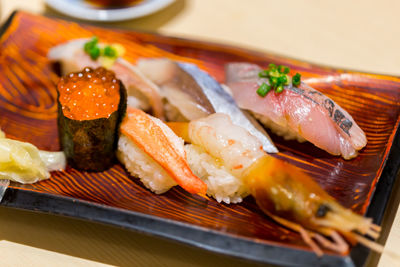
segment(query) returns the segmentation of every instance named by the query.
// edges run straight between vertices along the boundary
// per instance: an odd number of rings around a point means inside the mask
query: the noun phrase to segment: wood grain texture
[[[369,142],[356,159],[348,161],[330,155],[314,147],[309,143],[300,144],[286,141],[276,136],[272,136],[280,151],[278,156],[287,160],[303,169],[318,181],[326,190],[343,204],[362,214],[366,211],[372,194],[381,172],[399,122],[400,104],[400,79],[394,77],[350,72],[317,66],[268,54],[259,53],[221,45],[184,40],[149,34],[96,28],[58,20],[51,19],[19,12],[0,41],[0,126],[6,133],[8,137],[30,142],[42,149],[55,150],[59,148],[56,124],[56,95],[55,84],[58,79],[46,57],[48,50],[53,46],[71,39],[95,35],[107,42],[119,42],[127,48],[126,59],[134,63],[139,57],[164,57],[194,63],[211,74],[219,81],[224,82],[223,64],[228,62],[237,61],[249,61],[265,66],[271,62],[288,65],[294,70],[301,73],[305,81],[330,97],[350,113],[362,129],[366,132]],[[31,190],[82,199],[120,208],[158,216],[180,222],[192,224],[223,233],[268,243],[307,249],[299,235],[277,225],[262,214],[251,198],[246,199],[243,204],[233,205],[219,204],[215,201],[192,196],[179,188],[174,189],[161,196],[157,196],[148,191],[134,178],[129,176],[121,165],[116,165],[108,171],[96,174],[80,172],[70,168],[63,172],[53,172],[51,179],[32,185],[13,184],[12,187],[24,190]]]

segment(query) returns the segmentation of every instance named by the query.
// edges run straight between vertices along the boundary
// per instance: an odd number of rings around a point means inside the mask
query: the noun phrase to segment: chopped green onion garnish
[[[284,88],[283,89],[283,85],[280,85],[276,87],[275,92],[278,93],[282,93]]]
[[[277,78],[281,76],[281,74],[276,70],[272,70],[268,72],[268,75],[272,77],[277,77]]]
[[[96,60],[100,55],[100,48],[97,46],[94,47],[90,49],[88,54],[89,54],[92,60]]]
[[[293,86],[297,87],[298,86],[300,85],[301,81],[301,75],[298,73],[297,73],[293,76],[292,81]]]
[[[290,69],[289,67],[281,65],[278,66],[272,63],[270,63],[268,69],[260,71],[258,74],[258,77],[268,79],[269,85],[266,83],[264,83],[258,88],[257,93],[261,96],[265,96],[270,90],[274,90],[277,94],[283,92],[285,86],[289,85],[291,82],[293,86],[299,86],[301,82],[301,75],[297,73],[296,75],[292,77],[288,76]]]
[[[284,74],[288,74],[290,70],[289,67],[285,67],[283,72]]]
[[[101,56],[103,56],[111,59],[115,59],[117,58],[119,53],[118,52],[116,48],[118,48],[116,44],[114,48],[114,46],[108,45],[103,48],[100,47],[98,43],[99,41],[98,37],[94,35],[89,41],[84,44],[84,51],[90,56],[92,60],[96,60]]]
[[[93,44],[89,42],[88,42],[84,44],[84,51],[87,53],[89,53],[90,49],[93,48]]]
[[[286,84],[288,80],[286,76],[287,75],[283,76],[280,76],[278,79],[279,84]]]
[[[90,59],[96,60],[100,55],[100,49],[98,45],[98,38],[97,36],[93,36],[89,41],[84,44],[84,51],[92,58]]]
[[[270,84],[274,87],[278,84],[278,78],[276,77],[270,77],[269,82],[270,80]]]
[[[267,84],[264,81],[260,86],[257,91],[257,94],[261,96],[261,97],[265,97],[267,93],[271,90],[271,86]]]
[[[89,41],[84,44],[84,51],[88,53],[89,53],[92,48],[96,46],[98,42],[98,38],[97,36],[93,36]]]
[[[117,51],[112,47],[108,45],[108,46],[105,47],[103,51],[104,56],[113,58],[116,57],[117,57]]]

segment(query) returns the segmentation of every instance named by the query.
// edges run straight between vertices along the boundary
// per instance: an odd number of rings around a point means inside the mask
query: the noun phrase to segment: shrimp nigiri
[[[244,129],[233,124],[227,115],[217,113],[210,116],[187,123],[181,122],[168,124],[179,135],[192,145],[187,145],[188,158],[195,158],[205,154],[214,159],[214,167],[228,172],[237,179],[242,191],[252,195],[261,209],[271,218],[277,222],[299,233],[305,241],[318,255],[322,254],[321,246],[344,254],[348,249],[348,245],[345,241],[344,237],[350,242],[357,241],[377,250],[382,249],[379,245],[366,239],[361,235],[368,235],[377,239],[381,227],[373,224],[371,219],[365,218],[340,205],[335,199],[330,196],[314,181],[307,175],[294,166],[270,156],[263,151],[261,143],[257,139]],[[204,163],[188,160],[196,175],[197,173],[208,184],[208,194],[215,197],[215,192],[210,191],[216,182],[213,173],[208,173],[206,168],[199,170],[199,166]],[[223,177],[220,182],[224,184]],[[228,193],[227,197],[231,197]]]
[[[102,66],[113,71],[126,88],[128,96],[128,105],[136,107],[145,110],[151,110],[156,117],[163,118],[164,116],[162,101],[159,88],[151,81],[147,78],[133,65],[123,58],[117,53],[111,57],[101,56],[94,60],[85,50],[85,45],[92,44],[101,48],[103,47],[107,47],[107,45],[103,43],[97,43],[96,38],[91,39],[85,38],[72,40],[54,47],[48,52],[48,58],[52,61],[61,63],[61,70],[63,75],[71,72],[75,72],[87,67],[96,68]]]
[[[288,84],[281,93],[276,93],[270,92],[264,97],[258,95],[257,90],[261,84],[270,82],[267,79],[259,77],[259,73],[263,70],[257,65],[248,63],[231,63],[226,65],[226,82],[234,98],[242,109],[247,109],[266,126],[270,128],[279,135],[281,135],[287,139],[296,139],[299,141],[308,141],[331,154],[336,155],[340,155],[345,159],[350,159],[356,157],[359,150],[363,148],[367,143],[367,139],[365,134],[350,115],[342,108],[332,100],[303,82],[297,87]]]
[[[118,143],[117,157],[125,166],[132,175],[138,177],[147,188],[156,193],[160,194],[165,192],[177,184],[190,193],[194,193],[205,194],[207,185],[196,176],[192,172],[186,160],[183,140],[176,136],[173,131],[160,120],[147,114],[140,110],[129,107],[126,115],[121,124],[120,130],[121,134]]]

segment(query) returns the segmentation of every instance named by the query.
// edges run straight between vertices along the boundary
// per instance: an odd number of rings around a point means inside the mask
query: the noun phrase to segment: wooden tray
[[[0,126],[8,137],[33,143],[41,149],[59,150],[56,122],[56,84],[58,78],[46,57],[48,50],[53,46],[71,39],[96,35],[106,42],[119,42],[127,48],[126,59],[134,63],[139,57],[166,57],[176,60],[194,63],[211,74],[219,81],[224,82],[224,64],[228,62],[241,61],[253,62],[265,66],[272,62],[287,65],[302,74],[303,80],[333,99],[351,114],[367,135],[368,143],[357,158],[347,161],[330,155],[316,148],[311,144],[285,141],[277,136],[271,135],[280,152],[278,156],[298,166],[311,175],[326,190],[341,203],[357,212],[374,218],[376,223],[380,223],[395,179],[400,161],[399,137],[397,133],[400,115],[400,78],[327,68],[278,56],[219,44],[174,38],[153,34],[100,28],[16,11],[2,28],[0,42]],[[358,246],[352,249],[349,255],[338,255],[328,251],[319,259],[304,243],[299,235],[275,223],[262,213],[251,197],[247,198],[242,204],[227,205],[193,196],[177,187],[162,195],[156,195],[145,189],[138,180],[128,175],[122,166],[118,164],[109,170],[101,173],[80,172],[70,168],[63,172],[53,172],[51,179],[31,185],[12,184],[6,193],[2,205],[12,207],[53,213],[120,226],[144,233],[163,237],[220,253],[261,262],[285,265],[295,264],[299,265],[350,266],[364,264],[369,250]]]

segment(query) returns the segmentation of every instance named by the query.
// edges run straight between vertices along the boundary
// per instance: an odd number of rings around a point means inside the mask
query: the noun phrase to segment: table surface
[[[400,17],[397,12],[400,8],[400,1],[392,0],[376,1],[346,0],[326,1],[304,0],[283,0],[279,1],[263,0],[176,0],[172,5],[161,11],[146,17],[128,21],[108,24],[117,27],[135,30],[155,31],[169,35],[216,41],[275,53],[325,65],[370,72],[400,75]],[[251,266],[246,262],[160,239],[109,226],[62,217],[0,207],[0,266],[107,266],[112,265],[125,266]],[[385,244],[385,251],[391,250],[396,251],[400,244],[399,180],[397,182],[383,224],[384,231],[379,242]],[[2,0],[1,5],[1,23],[5,20],[14,9],[25,10],[33,13],[65,17],[45,5],[43,0]],[[368,266],[400,266],[400,260],[389,256],[386,251],[382,256],[374,254],[369,258]]]

